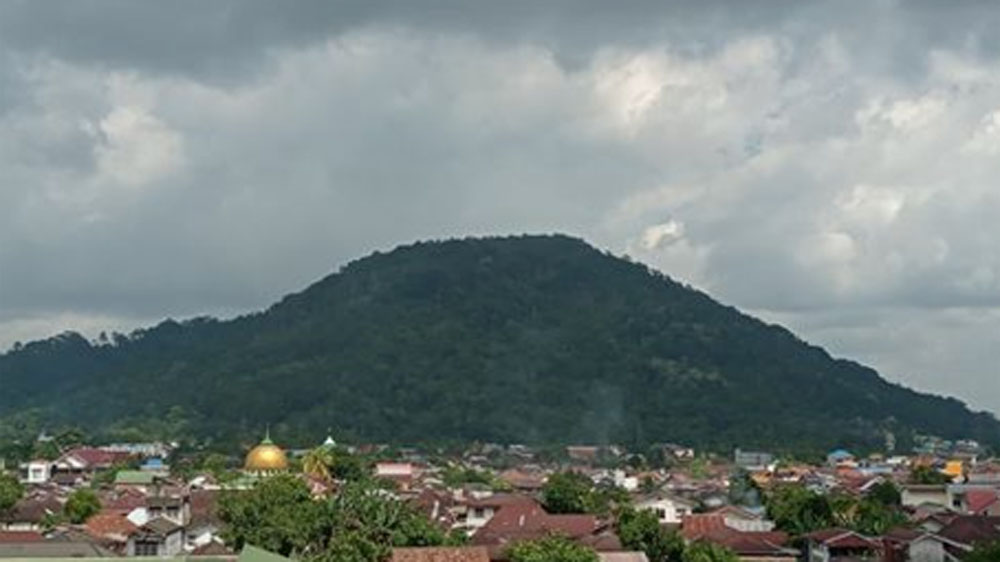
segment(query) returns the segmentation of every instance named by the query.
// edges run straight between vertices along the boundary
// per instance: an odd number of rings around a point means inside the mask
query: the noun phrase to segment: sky
[[[1000,341],[1000,30],[1000,11],[989,1],[692,1],[516,0],[509,2],[453,0],[342,1],[182,0],[169,2],[0,0],[0,348],[72,329],[94,338],[102,330],[128,331],[170,317],[235,314],[260,309],[363,255],[417,240],[471,235],[563,232],[647,264],[843,356],[871,365],[889,379],[918,389],[957,396],[976,408],[1000,412],[1000,387],[995,368]]]

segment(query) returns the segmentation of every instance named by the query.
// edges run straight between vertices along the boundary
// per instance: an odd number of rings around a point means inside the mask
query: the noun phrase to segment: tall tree
[[[855,521],[851,528],[863,534],[878,536],[895,527],[905,525],[908,519],[898,506],[886,505],[873,499],[864,499],[857,503]]]
[[[901,494],[899,488],[891,481],[886,480],[873,485],[866,496],[871,500],[886,506],[901,506]]]
[[[80,488],[70,494],[63,508],[66,518],[72,523],[77,524],[81,524],[85,522],[92,516],[99,512],[101,508],[101,503],[95,491],[88,488]]]
[[[630,508],[626,508],[619,513],[616,524],[616,531],[623,546],[629,550],[640,551],[645,553],[650,562],[681,562],[684,546],[683,540],[676,531],[668,530],[661,526],[655,514],[649,510],[637,510]]]
[[[447,534],[407,504],[386,496],[367,481],[349,482],[332,498],[326,502],[324,533],[326,544],[321,558],[328,562],[376,562],[387,558],[393,547],[420,547],[462,543],[463,537],[459,535]]]
[[[32,453],[32,457],[35,459],[50,460],[55,460],[60,456],[61,452],[59,447],[54,440],[47,440],[43,441],[36,441],[33,446]]]
[[[302,458],[302,469],[304,473],[320,480],[327,481],[332,480],[330,469],[330,465],[332,461],[329,449],[321,446],[308,451]]]
[[[715,544],[702,541],[697,541],[687,546],[682,557],[682,562],[740,562],[739,557],[732,551],[720,545]]]
[[[779,486],[768,495],[766,505],[768,515],[775,523],[777,527],[793,535],[802,535],[818,529],[831,526],[834,522],[834,512],[829,499],[825,496],[798,485]]]
[[[560,536],[552,536],[541,539],[517,542],[507,550],[507,556],[510,562],[598,562],[598,557],[593,550]]]
[[[86,442],[86,435],[83,430],[77,427],[67,427],[62,429],[55,435],[54,439],[55,443],[59,448],[64,449],[79,445]]]
[[[937,485],[951,482],[951,477],[929,466],[921,465],[911,470],[910,475],[910,482],[914,484]]]
[[[24,492],[24,488],[15,476],[8,473],[0,472],[0,514],[9,510],[22,498]]]
[[[248,543],[284,555],[317,561],[340,562],[381,562],[395,546],[430,546],[461,543],[462,537],[445,533],[406,503],[386,495],[367,480],[346,483],[333,498],[314,499],[305,483],[298,476],[281,475],[261,480],[252,490],[227,492],[221,499],[219,514],[224,524],[223,537],[237,549]]]
[[[219,515],[224,524],[223,539],[237,550],[249,544],[286,556],[306,554],[320,550],[319,530],[323,516],[320,503],[312,498],[308,487],[301,479],[291,475],[279,475],[261,480],[250,491],[226,491],[220,498]]]
[[[587,513],[590,507],[593,484],[590,479],[576,472],[555,473],[549,477],[542,489],[542,502],[546,510],[550,513],[558,514],[575,513]]]

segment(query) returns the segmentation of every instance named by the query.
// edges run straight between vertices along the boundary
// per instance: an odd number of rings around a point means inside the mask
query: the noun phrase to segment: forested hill
[[[285,442],[318,438],[330,428],[352,438],[383,441],[480,440],[503,442],[682,442],[707,446],[825,447],[837,445],[862,446],[881,443],[889,429],[903,441],[915,431],[998,443],[1000,425],[992,415],[971,412],[957,400],[922,394],[884,381],[874,370],[832,357],[780,327],[761,322],[638,264],[603,253],[578,240],[562,236],[524,236],[419,243],[361,259],[262,312],[229,321],[206,319],[164,323],[149,329],[94,344],[73,333],[25,345],[0,357],[0,415],[8,428],[71,423],[119,437],[133,428],[183,434],[245,439],[268,423]]]

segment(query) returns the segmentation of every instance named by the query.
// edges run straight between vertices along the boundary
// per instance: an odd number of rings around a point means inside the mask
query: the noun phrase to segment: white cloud
[[[126,186],[137,187],[165,177],[179,168],[183,160],[182,137],[146,110],[135,106],[116,107],[96,125],[100,133],[95,149],[99,180],[109,180]]]
[[[675,220],[670,221],[649,227],[644,230],[641,237],[641,245],[646,250],[658,249],[678,242],[683,239],[684,233],[684,229],[683,224]]]

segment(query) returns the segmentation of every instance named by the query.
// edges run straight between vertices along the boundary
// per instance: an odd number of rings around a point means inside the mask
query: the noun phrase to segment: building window
[[[658,508],[654,511],[656,515],[659,520],[666,520],[666,510],[662,508]]]
[[[158,556],[158,543],[145,541],[140,541],[135,544],[135,556]]]

